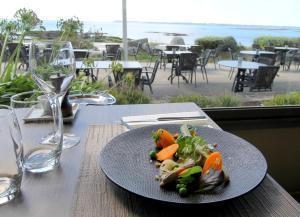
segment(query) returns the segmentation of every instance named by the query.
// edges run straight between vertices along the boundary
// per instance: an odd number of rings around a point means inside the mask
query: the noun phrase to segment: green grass
[[[231,95],[226,95],[226,94],[222,96],[212,97],[208,97],[200,95],[184,95],[172,97],[170,100],[170,102],[174,103],[179,102],[193,102],[202,108],[215,107],[233,107],[240,106],[241,104],[240,100],[236,97]]]
[[[282,94],[275,96],[270,100],[264,101],[264,105],[269,106],[287,105],[300,105],[300,92],[289,92],[291,93]]]

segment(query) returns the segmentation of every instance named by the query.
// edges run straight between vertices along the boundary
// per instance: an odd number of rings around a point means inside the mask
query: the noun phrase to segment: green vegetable
[[[188,192],[187,189],[188,188],[183,187],[179,189],[179,195],[182,196],[186,196]]]
[[[149,152],[149,157],[152,159],[156,159],[156,152],[152,150],[152,151]]]
[[[202,171],[202,167],[198,166],[195,166],[191,168],[186,172],[179,176],[180,177],[187,177],[195,174],[203,172]]]
[[[211,149],[208,145],[204,138],[197,136],[189,137],[183,136],[179,136],[177,140],[177,144],[179,144],[179,147],[177,153],[178,157],[182,159],[191,159],[195,161],[198,161],[201,155],[205,156],[205,157],[209,155],[210,154],[212,150]]]
[[[178,183],[180,184],[176,184],[176,188],[179,192],[179,188],[180,189],[184,187],[186,188],[186,185],[182,183]]]

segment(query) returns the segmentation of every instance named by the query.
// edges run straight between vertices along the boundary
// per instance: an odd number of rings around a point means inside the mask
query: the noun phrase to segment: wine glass
[[[53,101],[50,97],[57,97],[61,105],[64,100],[64,98],[75,75],[76,68],[76,64],[73,50],[71,42],[61,41],[33,41],[30,47],[29,60],[29,68],[32,74],[34,80],[41,90],[45,91],[48,95],[49,101]],[[70,133],[66,134],[64,132],[63,139],[63,149],[69,148],[75,146],[80,142],[80,138]],[[68,115],[72,114],[72,106],[69,107],[71,111],[67,111]],[[44,138],[47,139],[52,139],[50,138]]]

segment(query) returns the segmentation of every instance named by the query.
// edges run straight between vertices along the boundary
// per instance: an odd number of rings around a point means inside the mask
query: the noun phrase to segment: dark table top
[[[107,106],[81,106],[79,111],[73,124],[65,125],[65,132],[72,132],[81,137],[81,141],[79,145],[70,149],[64,150],[61,157],[61,163],[60,167],[51,172],[39,175],[34,175],[26,173],[23,178],[20,197],[11,202],[0,207],[0,217],[15,217],[19,216],[28,217],[49,217],[55,216],[64,217],[71,216],[73,202],[76,186],[80,172],[80,165],[81,165],[88,126],[94,124],[119,124],[122,116],[176,112],[203,111],[193,103],[177,103],[175,104],[128,105],[116,106],[118,105]],[[181,207],[164,204],[142,199],[134,195],[119,193],[115,195],[117,201],[123,200],[121,207],[115,207],[115,204],[107,204],[107,209],[114,209],[115,216],[178,216],[300,216],[300,208],[298,203],[275,181],[268,174],[264,181],[253,191],[240,198],[210,206],[205,206]],[[210,125],[219,128],[214,122],[210,120]],[[108,216],[105,214],[99,213],[99,216]],[[121,215],[125,213],[130,213],[133,215]],[[116,187],[112,184],[110,184],[112,188]]]

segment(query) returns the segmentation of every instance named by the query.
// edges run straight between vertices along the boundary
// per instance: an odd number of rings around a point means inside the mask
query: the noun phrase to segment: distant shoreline
[[[168,24],[173,25],[171,24],[178,25],[207,25],[226,26],[235,26],[254,27],[264,27],[262,28],[271,27],[272,29],[274,28],[275,30],[282,29],[296,28],[300,30],[300,26],[291,26],[273,25],[265,25],[247,24],[235,24],[217,23],[203,23],[185,22],[162,22],[144,21],[126,21],[129,23],[138,23],[157,24]],[[123,21],[119,20],[115,20],[111,22],[121,23]],[[86,22],[91,22],[89,21],[83,21]]]

